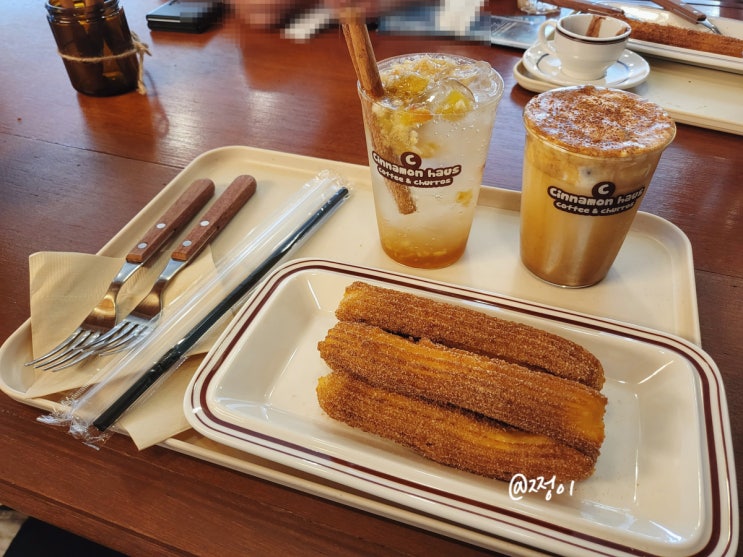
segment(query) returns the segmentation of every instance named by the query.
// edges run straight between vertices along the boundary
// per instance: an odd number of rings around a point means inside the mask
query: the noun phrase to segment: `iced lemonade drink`
[[[440,268],[456,262],[465,251],[477,202],[497,107],[503,92],[503,81],[497,72],[486,62],[442,54],[413,54],[385,60],[378,65],[385,93],[381,99],[371,99],[360,87],[378,228],[382,247],[391,258],[405,265],[422,268]]]
[[[521,259],[526,268],[542,280],[562,286],[579,287],[594,285],[604,278],[619,252],[664,150],[673,140],[676,128],[672,119],[658,106],[632,93],[616,90],[584,86],[557,89],[540,94],[529,101],[524,110],[526,137],[523,171],[521,215]]]

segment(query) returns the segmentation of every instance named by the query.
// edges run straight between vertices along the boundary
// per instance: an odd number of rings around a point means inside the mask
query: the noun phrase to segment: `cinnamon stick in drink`
[[[350,12],[344,17],[342,28],[349,52],[362,89],[375,98],[380,98],[384,95],[384,91],[365,22]]]
[[[384,95],[384,90],[366,25],[354,10],[347,10],[342,16],[342,29],[352,61],[361,89],[369,96],[374,99],[381,99]],[[387,179],[386,184],[401,214],[410,214],[416,212],[416,205],[409,188]],[[395,160],[399,163],[397,155],[391,152],[390,146],[383,141],[378,130],[375,126],[368,126],[376,151],[388,160]]]

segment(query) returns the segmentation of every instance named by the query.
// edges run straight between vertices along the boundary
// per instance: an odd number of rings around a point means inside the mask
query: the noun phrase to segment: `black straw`
[[[161,377],[184,356],[217,321],[236,304],[302,239],[334,209],[350,192],[344,187],[339,190],[285,240],[229,294],[180,340],[171,348],[148,370],[98,417],[93,421],[93,426],[101,432],[106,431],[129,408]]]

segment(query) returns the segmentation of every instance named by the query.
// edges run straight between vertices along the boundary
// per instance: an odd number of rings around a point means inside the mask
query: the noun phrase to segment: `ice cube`
[[[461,83],[467,86],[477,101],[482,101],[494,95],[498,90],[498,85],[492,77],[494,71],[491,65],[485,61],[478,61],[473,64],[462,65],[458,67],[455,76]]]
[[[425,104],[432,113],[450,116],[461,115],[470,111],[475,103],[475,98],[469,88],[458,80],[452,78],[448,78],[430,86],[428,95]]]

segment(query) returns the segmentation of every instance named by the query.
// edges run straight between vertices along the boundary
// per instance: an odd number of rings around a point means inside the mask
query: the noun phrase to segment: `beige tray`
[[[199,156],[98,253],[116,256],[124,254],[141,230],[197,177],[211,177],[220,191],[238,174],[249,173],[255,176],[260,187],[255,197],[213,247],[215,259],[228,250],[230,240],[248,232],[262,215],[271,214],[283,201],[323,169],[333,169],[351,182],[352,196],[292,257],[319,257],[415,275],[530,300],[557,307],[661,330],[699,344],[700,339],[691,249],[687,238],[677,227],[658,217],[640,212],[613,268],[604,282],[588,289],[564,289],[548,285],[531,276],[518,261],[519,192],[483,187],[471,238],[465,256],[450,268],[432,271],[416,270],[396,264],[384,255],[378,243],[367,167],[238,146],[216,149]],[[491,537],[438,518],[400,507],[359,492],[278,465],[226,447],[190,431],[163,442],[164,447],[385,516],[480,545],[493,546]],[[0,347],[0,389],[18,401],[51,411],[56,404],[44,398],[30,399],[24,395],[38,372],[22,366],[31,354],[30,322],[26,322]]]
[[[650,66],[650,74],[645,82],[629,90],[638,94],[662,106],[677,122],[739,135],[743,134],[743,104],[740,100],[743,83],[743,75],[690,65],[644,55]],[[513,69],[514,78],[525,89],[539,93],[559,86],[540,79],[531,74],[520,60]]]

